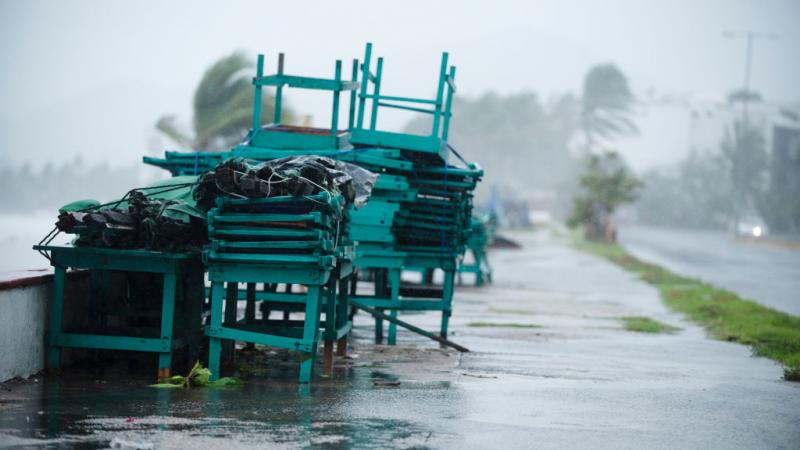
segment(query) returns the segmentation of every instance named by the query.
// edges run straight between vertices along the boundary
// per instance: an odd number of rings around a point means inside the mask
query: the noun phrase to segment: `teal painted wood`
[[[306,89],[330,91],[350,91],[358,88],[358,83],[354,83],[350,81],[342,80],[317,78],[301,76],[285,75],[276,74],[256,78],[252,81],[255,86],[283,86]]]
[[[90,349],[106,349],[149,352],[162,353],[162,352],[169,353],[172,347],[169,341],[165,341],[160,338],[147,338],[116,336],[108,336],[91,334],[69,333],[60,333],[55,339],[54,345],[61,347],[66,347]]]
[[[368,296],[351,296],[351,300],[355,300],[365,305],[378,308],[390,310],[411,311],[440,311],[447,305],[443,300],[420,299],[409,299],[405,298],[401,300],[390,298],[376,298]]]
[[[381,94],[381,87],[383,72],[383,58],[377,58],[376,74],[371,73],[372,44],[368,43],[366,47],[360,82],[358,121],[355,128],[351,130],[351,143],[357,146],[370,146],[387,147],[432,154],[439,157],[441,161],[447,161],[448,149],[446,142],[452,105],[452,96],[455,90],[455,68],[450,68],[448,74],[448,53],[443,53],[440,68],[435,100],[429,99]],[[432,128],[429,136],[418,136],[401,133],[393,133],[377,130],[379,107],[397,108],[433,115]],[[368,101],[371,102],[368,128],[364,125],[365,109]],[[429,109],[415,107],[414,104],[433,106]],[[370,83],[373,87],[372,92],[368,92]],[[440,124],[444,117],[444,125]]]
[[[390,321],[396,325],[400,325],[407,329],[411,330],[413,332],[437,341],[441,343],[442,345],[454,348],[460,352],[470,352],[467,348],[450,341],[445,338],[440,337],[426,331],[403,321],[398,320],[396,317],[388,316],[378,309],[374,309],[362,304],[354,303],[354,306],[372,315],[376,320],[385,319]]]
[[[330,268],[311,265],[265,264],[245,264],[227,263],[215,265],[210,262],[208,271],[210,280],[224,282],[222,281],[235,280],[243,283],[250,282],[256,282],[302,284],[325,284],[330,276]]]
[[[50,328],[48,358],[48,367],[53,370],[60,368],[61,348],[67,347],[152,352],[159,353],[159,377],[169,376],[172,363],[172,349],[198,344],[200,313],[199,303],[203,302],[202,267],[199,254],[152,252],[148,251],[81,247],[35,246],[35,249],[48,252],[55,268],[53,301],[50,312]],[[159,336],[155,337],[128,336],[73,332],[64,332],[62,325],[64,304],[64,277],[67,268],[90,270],[90,280],[89,323],[98,323],[97,311],[105,299],[108,288],[110,271],[155,273],[163,276]],[[182,317],[176,322],[176,304],[180,300],[182,307]],[[184,281],[180,287],[177,280],[180,273]],[[185,317],[194,313],[197,317]]]
[[[492,273],[492,269],[488,257],[486,249],[490,241],[489,230],[492,226],[490,217],[481,218],[477,217],[472,217],[469,237],[467,241],[467,250],[473,255],[473,260],[470,264],[460,260],[458,269],[459,277],[459,284],[462,280],[461,273],[471,273],[475,275],[475,286],[482,286],[487,280],[491,283]]]
[[[439,127],[441,119],[442,104],[444,93],[446,72],[447,70],[447,63],[449,55],[446,51],[443,55],[440,68],[439,81],[437,87],[437,98],[434,107],[432,131],[432,136],[439,136]]]
[[[211,373],[211,379],[214,380],[218,379],[220,372],[220,360],[222,348],[222,338],[216,335],[222,331],[223,295],[224,279],[222,280],[211,278],[211,285],[210,325],[205,329],[205,333],[209,338],[209,350],[208,367]]]
[[[401,133],[375,130],[369,130],[355,129],[351,131],[350,142],[355,145],[360,146],[386,147],[391,148],[406,149],[412,151],[434,154],[443,160],[447,157],[448,151],[446,144],[441,139],[431,136],[419,136]]]
[[[313,211],[306,214],[291,214],[257,213],[241,214],[231,213],[222,215],[214,215],[210,218],[216,222],[231,223],[266,222],[308,222],[326,227],[331,227],[331,219],[328,215],[323,216],[320,212]]]
[[[339,108],[340,94],[341,90],[334,90],[333,95],[332,119],[331,130],[331,136],[337,136],[339,113]],[[337,83],[341,83],[341,60],[337,60],[335,64],[335,72],[334,81]],[[354,87],[349,90],[355,90],[356,85],[351,85]]]
[[[263,334],[298,340],[298,342],[302,342],[303,330],[303,320],[285,320],[281,319],[275,320],[266,320],[262,319],[251,321],[247,321],[243,319],[237,321],[235,331],[243,331]],[[298,310],[291,310],[291,312],[304,312],[303,307]],[[270,304],[271,311],[274,311],[273,304]],[[249,335],[256,338],[259,337]]]
[[[276,86],[276,92],[274,106],[274,112],[273,123],[277,124],[281,122],[283,89],[283,83]],[[278,59],[278,69],[277,74],[281,77],[284,73],[284,54],[279,52]],[[251,130],[258,130],[260,126],[260,122],[255,122]],[[256,90],[260,92],[261,85],[254,83]],[[263,77],[263,72],[257,73],[257,79]],[[254,118],[256,113],[254,110]]]
[[[348,125],[348,129],[353,129],[355,124],[356,102],[357,96],[356,89],[350,90],[349,102]],[[352,62],[351,79],[352,83],[357,83],[359,66],[358,59],[354,59]]]
[[[413,165],[411,162],[393,158],[388,158],[375,155],[370,151],[373,149],[363,149],[365,151],[358,151],[362,149],[358,149],[350,152],[332,156],[340,160],[350,162],[364,166],[376,168],[384,168],[405,171],[409,172],[413,170]]]
[[[334,340],[341,339],[352,326],[347,311],[347,282],[348,276],[340,276],[337,272],[334,279],[323,288],[323,301],[322,306],[325,312],[325,330],[324,339]],[[252,301],[270,302],[269,309],[295,311],[299,309],[295,306],[305,306],[309,300],[306,294],[294,293],[269,292],[265,291],[257,292],[253,290],[252,295],[248,292],[252,283],[248,283],[248,289],[235,289],[234,297],[227,296],[226,298],[234,298],[238,301],[242,300],[249,301],[252,297]],[[255,323],[260,323],[264,321],[246,320],[244,321],[236,321],[238,327],[245,327]],[[269,333],[270,327],[251,327],[248,331],[257,331]],[[232,316],[227,318],[226,322],[233,323],[236,319]],[[234,302],[227,311],[235,311]],[[224,334],[215,334],[215,336],[225,338]],[[251,341],[265,345],[263,341]],[[338,282],[338,290],[333,286]],[[228,283],[229,286],[237,287],[232,283]],[[286,332],[288,328],[279,331]]]
[[[377,59],[377,65],[374,86],[373,94],[372,98],[377,100],[380,99],[380,93],[382,74],[383,60],[382,56]],[[372,110],[370,120],[370,130],[375,130],[377,122],[377,115],[378,101],[372,101]]]
[[[317,348],[319,341],[320,312],[322,300],[322,289],[318,286],[309,286],[307,294],[309,299],[306,305],[306,316],[303,327],[303,340],[308,343],[310,347],[307,354],[301,356],[301,360],[299,380],[302,384],[310,382],[315,358],[317,353]]]
[[[252,129],[257,129],[260,125],[260,121],[262,94],[262,86],[256,85],[255,87]],[[257,58],[257,71],[256,78],[260,78],[263,76],[264,56],[265,55],[259,54]],[[276,117],[280,118],[280,103],[276,98],[275,105]]]
[[[372,43],[367,43],[366,46],[364,59],[361,67],[362,72],[358,107],[358,113],[356,125],[356,129],[362,129],[363,127],[364,113],[365,109],[370,76],[369,67],[370,67],[372,47]]]
[[[338,130],[334,133],[333,129],[311,128],[286,125],[269,125],[260,128],[254,133],[245,147],[258,149],[302,151],[324,150],[329,151],[337,149],[348,148],[350,144],[348,132]],[[237,150],[238,154],[252,159],[253,155],[244,150]],[[301,131],[313,131],[313,133],[305,133]]]
[[[299,352],[310,353],[314,343],[307,341],[303,338],[296,338],[271,334],[265,328],[259,331],[250,331],[222,326],[217,329],[209,327],[207,331],[208,336],[215,339],[225,339],[231,341],[235,341],[253,343],[261,345],[299,351]],[[220,357],[209,354],[209,361]],[[218,371],[214,373],[214,379],[218,379]],[[273,329],[273,333],[281,331],[277,329]],[[307,382],[311,380],[301,380],[301,382]]]
[[[216,240],[211,244],[214,248],[223,250],[230,249],[270,249],[274,250],[279,249],[308,249],[317,250],[321,253],[331,253],[334,249],[334,241],[327,239],[322,240],[304,241],[277,241],[255,242],[227,242],[223,240]]]
[[[421,252],[409,252],[408,255],[404,260],[404,267],[423,268],[429,268],[433,269],[440,268],[444,270],[455,270],[457,266],[456,256],[449,257],[443,256],[439,256],[435,253],[426,254]]]
[[[335,264],[335,257],[329,255],[325,256],[287,255],[257,254],[230,254],[218,253],[213,250],[207,251],[207,261],[212,262],[229,262],[247,264],[247,263],[258,264],[271,264],[275,265],[282,264],[293,264],[297,263],[304,264],[309,268],[321,267],[332,268]]]
[[[172,364],[172,346],[173,340],[174,318],[175,305],[177,286],[176,273],[173,271],[163,275],[162,299],[161,322],[161,328],[160,339],[168,348],[163,349],[159,355],[159,373],[169,372]]]
[[[175,271],[177,267],[176,263],[198,258],[198,254],[157,252],[142,250],[136,250],[101,248],[85,247],[70,247],[35,245],[32,249],[48,252],[53,262],[62,267],[99,268],[106,270],[122,270],[166,273]]]
[[[373,66],[372,45],[367,43],[363,65],[354,60],[350,82],[348,121],[350,133],[337,133],[339,103],[334,94],[331,129],[290,128],[282,125],[254,126],[249,143],[238,147],[230,154],[261,160],[273,159],[289,155],[307,153],[319,154],[355,163],[381,174],[368,207],[360,211],[352,211],[342,240],[355,243],[355,264],[363,269],[382,270],[416,266],[429,269],[455,270],[456,262],[467,248],[472,202],[471,194],[483,172],[475,163],[458,168],[445,165],[451,151],[446,141],[452,117],[452,98],[456,90],[454,67],[448,65],[448,54],[443,54],[434,99],[389,95],[383,92],[384,60],[378,57],[374,73],[370,72]],[[386,107],[399,107],[434,116],[429,136],[416,136],[379,130],[377,114]],[[333,80],[290,76],[283,73],[282,56],[279,56],[278,77],[269,78],[258,72],[254,86],[275,84],[282,97],[283,87],[338,88],[337,81],[341,81],[341,65],[338,61]],[[257,239],[229,246],[228,240],[234,241],[251,233],[264,236],[269,232],[217,226],[220,248],[243,249],[256,245]],[[325,236],[318,236],[322,252],[315,253],[322,256],[327,250],[322,243]]]
[[[274,197],[263,199],[220,199],[209,213],[209,244],[204,252],[212,285],[211,293],[212,321],[206,332],[210,339],[209,362],[214,378],[219,376],[220,359],[230,353],[236,340],[300,351],[300,383],[310,383],[317,346],[322,337],[328,342],[341,338],[351,327],[349,320],[337,321],[336,313],[340,299],[336,292],[342,274],[353,272],[349,260],[354,256],[339,235],[340,222],[344,217],[341,197],[326,194],[306,197]],[[270,323],[268,315],[260,321],[255,320],[255,300],[267,302],[268,308],[286,312],[302,309],[305,318],[297,326],[289,327],[290,321],[278,328]],[[279,284],[304,284],[307,288],[306,294],[255,292],[252,283]],[[237,304],[243,295],[237,284],[241,282],[249,283],[244,294],[246,304],[245,318],[239,321],[236,315]],[[282,230],[296,232],[317,231],[316,236],[292,236],[290,241],[269,231]],[[225,283],[228,287],[224,309],[220,291]],[[288,207],[297,212],[289,215],[275,213]],[[321,317],[325,314],[324,332],[320,332]]]
[[[211,169],[221,162],[222,158],[227,156],[229,152],[174,152],[166,151],[164,158],[158,158],[146,156],[143,157],[143,162],[169,171],[172,176],[193,175],[197,175]]]
[[[280,53],[278,63],[278,73],[271,75],[264,75],[261,69],[263,64],[259,65],[259,71],[252,81],[258,96],[262,86],[275,86],[275,114],[273,120],[273,125],[262,127],[258,113],[254,111],[253,127],[250,132],[248,142],[244,145],[251,147],[271,149],[294,150],[332,149],[349,147],[348,132],[339,129],[339,117],[341,92],[354,92],[360,87],[357,79],[347,80],[342,79],[342,64],[340,59],[335,62],[334,75],[332,79],[284,74],[284,55]],[[328,91],[332,93],[332,115],[330,128],[327,130],[293,126],[281,125],[281,112],[284,87]],[[356,98],[350,94],[350,124],[354,113],[353,102]],[[259,54],[259,62],[263,61],[263,56]]]
[[[323,230],[295,230],[267,227],[256,229],[241,227],[240,228],[226,229],[215,228],[214,234],[219,237],[232,237],[263,236],[297,238],[306,238],[309,240],[322,241],[329,237],[330,233]]]
[[[391,229],[386,226],[380,226],[372,227],[360,225],[352,225],[349,233],[351,238],[361,242],[384,242],[391,243],[395,242],[395,238],[391,231]]]
[[[410,185],[406,177],[402,176],[384,173],[379,175],[377,179],[374,187],[375,189],[396,190],[406,190],[410,189]]]

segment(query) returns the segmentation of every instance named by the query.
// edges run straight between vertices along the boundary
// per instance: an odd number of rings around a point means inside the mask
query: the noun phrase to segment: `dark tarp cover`
[[[203,174],[194,192],[194,197],[199,207],[210,210],[218,196],[227,195],[245,198],[258,198],[280,196],[300,196],[316,194],[325,191],[334,195],[341,194],[346,202],[358,207],[366,203],[371,193],[378,175],[353,164],[313,155],[302,155],[277,159],[259,163],[242,158],[233,158],[223,161],[212,170]]]
[[[188,176],[159,181],[148,186],[131,192],[125,200],[102,205],[92,200],[83,200],[71,203],[61,208],[56,226],[60,231],[78,234],[74,244],[78,246],[86,246],[163,251],[200,251],[207,239],[205,212],[197,208],[191,193],[198,177]]]

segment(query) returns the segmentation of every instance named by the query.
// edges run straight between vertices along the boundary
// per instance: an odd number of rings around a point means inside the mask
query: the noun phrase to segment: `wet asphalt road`
[[[723,231],[705,231],[634,226],[624,226],[619,233],[620,242],[633,254],[643,260],[664,266],[679,274],[699,278],[709,283],[731,290],[742,296],[779,310],[800,316],[800,250],[773,245],[766,241],[755,241],[751,239],[739,239]]]
[[[41,377],[38,382],[10,383],[0,388],[0,448],[27,449],[61,448],[72,449],[121,448],[133,449],[368,448],[452,448],[456,449],[523,448],[671,449],[676,448],[732,449],[797,448],[800,440],[800,384],[781,381],[782,368],[768,359],[752,357],[746,346],[706,339],[704,331],[665,309],[654,289],[606,261],[572,250],[565,239],[542,233],[513,236],[524,244],[524,249],[491,252],[496,283],[484,288],[464,287],[457,289],[452,338],[472,351],[464,354],[442,350],[432,342],[401,329],[396,347],[371,344],[372,322],[359,313],[350,358],[337,360],[333,378],[316,377],[309,389],[298,389],[294,354],[269,354],[261,374],[245,376],[244,387],[223,389],[160,390],[147,387],[152,367],[130,374],[96,374],[83,369],[71,369],[60,377]],[[653,335],[624,331],[618,317],[641,314],[682,328],[675,334]],[[437,313],[404,314],[401,318],[430,330],[439,326]],[[387,388],[385,381],[400,384]]]

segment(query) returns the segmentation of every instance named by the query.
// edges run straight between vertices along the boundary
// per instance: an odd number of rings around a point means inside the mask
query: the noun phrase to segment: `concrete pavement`
[[[55,446],[88,448],[127,444],[160,448],[294,448],[299,447],[380,448],[720,448],[729,449],[798,448],[800,437],[800,384],[781,381],[781,367],[768,359],[752,357],[747,346],[707,339],[702,330],[665,309],[653,288],[606,261],[572,250],[565,239],[543,232],[512,235],[525,246],[522,250],[500,250],[490,253],[496,283],[484,288],[464,287],[457,289],[452,339],[473,350],[465,355],[439,349],[436,344],[400,329],[397,347],[371,345],[372,322],[363,314],[357,315],[353,355],[339,362],[333,379],[316,379],[308,393],[299,392],[292,373],[283,373],[280,353],[267,368],[267,377],[251,377],[241,389],[162,391],[144,387],[145,379],[81,378],[76,374],[10,386],[0,397],[0,447]],[[652,335],[624,331],[617,317],[644,315],[681,328],[676,334]],[[438,328],[438,314],[403,314],[403,319],[429,329]],[[476,327],[476,322],[539,326],[535,328]],[[384,379],[401,383],[395,387],[379,386]]]

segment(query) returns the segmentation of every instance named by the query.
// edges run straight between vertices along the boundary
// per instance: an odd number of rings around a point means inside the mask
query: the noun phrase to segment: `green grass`
[[[717,288],[696,279],[680,276],[661,267],[641,261],[631,255],[621,245],[591,242],[575,237],[572,242],[576,248],[607,259],[636,274],[658,289],[664,302],[672,309],[683,314],[691,320],[704,326],[709,334],[716,339],[740,343],[751,346],[754,354],[772,359],[784,364],[784,379],[794,381],[800,381],[800,317],[790,315],[742,298],[728,290]]]
[[[628,316],[620,318],[624,324],[624,328],[629,331],[637,332],[658,334],[659,333],[671,333],[680,330],[680,328],[665,324],[644,316]]]
[[[541,326],[533,324],[511,323],[503,323],[481,322],[471,322],[466,325],[469,327],[494,328],[541,328]]]

